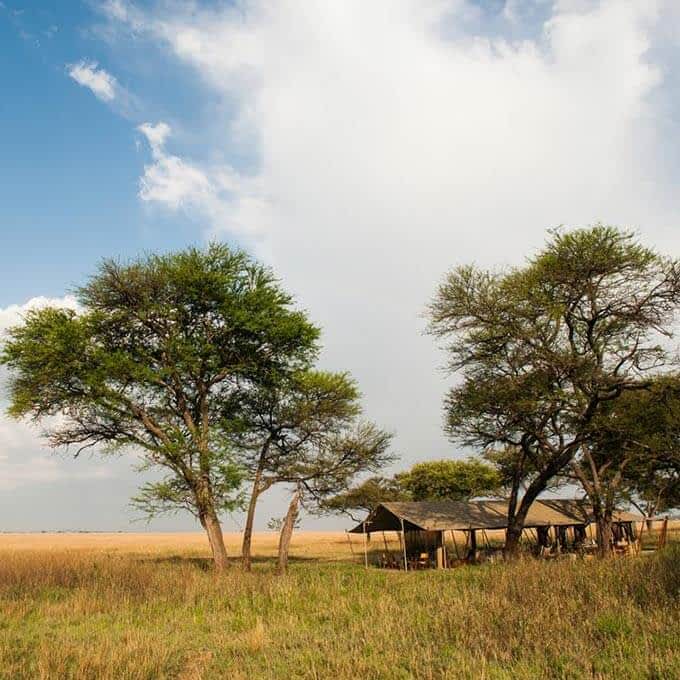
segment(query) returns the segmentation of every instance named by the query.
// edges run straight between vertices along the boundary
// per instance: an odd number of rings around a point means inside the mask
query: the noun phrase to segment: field
[[[202,534],[0,534],[0,678],[339,678],[680,678],[680,545],[674,544],[661,553],[601,562],[597,560],[540,562],[532,560],[435,572],[406,573],[362,568],[358,551],[353,561],[345,534],[301,532],[294,538],[290,573],[282,579],[273,574],[276,535],[259,533],[255,540],[255,573],[243,574],[236,565],[221,577],[209,571],[206,542]],[[239,536],[227,535],[228,549],[236,556]]]

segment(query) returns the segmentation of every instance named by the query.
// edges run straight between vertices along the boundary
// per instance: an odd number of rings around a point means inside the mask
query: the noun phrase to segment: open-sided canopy
[[[507,500],[460,501],[440,500],[442,501],[390,502],[381,504],[373,510],[365,520],[351,530],[351,533],[369,533],[377,531],[401,530],[403,520],[404,529],[435,531],[485,529],[507,529],[507,516],[508,504]],[[570,526],[580,524],[588,524],[592,519],[592,514],[587,505],[575,499],[536,500],[530,508],[524,526],[528,528],[551,526]],[[630,513],[616,512],[614,521],[638,521],[643,518]]]

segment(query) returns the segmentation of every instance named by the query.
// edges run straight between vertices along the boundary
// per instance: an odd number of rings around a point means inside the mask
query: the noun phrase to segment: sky
[[[425,332],[424,310],[447,269],[466,262],[496,268],[520,264],[543,244],[547,228],[603,222],[636,229],[645,242],[670,255],[677,254],[680,160],[680,6],[676,0],[240,0],[225,2],[92,0],[1,0],[0,11],[0,331],[18,322],[26,308],[46,304],[73,305],[72,290],[93,273],[102,257],[127,258],[220,240],[243,248],[271,266],[323,331],[322,367],[350,371],[360,383],[366,416],[394,433],[399,469],[419,460],[466,455],[442,433],[442,397],[453,378],[443,371],[444,356]],[[129,508],[129,499],[145,477],[135,470],[134,457],[71,456],[46,449],[38,427],[0,417],[0,530],[174,530],[195,528],[191,518],[177,516],[144,523]],[[285,512],[285,491],[264,496],[256,526]],[[346,528],[346,520],[304,518],[305,528]],[[225,518],[226,530],[239,530],[244,521],[239,514]]]

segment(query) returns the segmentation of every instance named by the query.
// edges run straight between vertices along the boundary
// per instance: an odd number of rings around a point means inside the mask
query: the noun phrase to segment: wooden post
[[[408,571],[407,556],[405,538],[405,533],[404,522],[402,518],[400,518],[402,537],[403,535],[403,544],[402,542],[403,551],[404,567],[405,571]]]
[[[444,533],[445,532],[441,531],[437,533],[439,537],[438,544],[436,548],[436,569],[443,569],[445,561],[444,552],[443,539]]]
[[[367,544],[367,542],[366,525],[365,520],[363,524],[364,536],[364,548],[365,568],[368,568]]]
[[[657,549],[659,550],[665,547],[667,540],[667,535],[668,519],[666,516],[663,520],[658,542]]]
[[[470,536],[470,549],[468,555],[468,559],[469,561],[471,556],[471,562],[476,562],[477,543],[476,536],[476,530],[472,528],[469,532]]]

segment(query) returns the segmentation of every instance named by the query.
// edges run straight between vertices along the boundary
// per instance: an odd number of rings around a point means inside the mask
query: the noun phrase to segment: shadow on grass
[[[194,567],[202,571],[210,571],[213,567],[213,559],[209,557],[197,557],[178,555],[170,555],[161,557],[147,557],[139,559],[141,562],[153,564],[162,564],[185,565]],[[321,564],[329,562],[323,558],[313,557],[289,556],[289,564],[293,564],[297,563],[308,564],[316,563]],[[257,565],[270,566],[275,569],[277,563],[277,557],[273,556],[269,557],[253,556],[252,561],[253,565]],[[230,567],[241,567],[241,556],[228,557],[228,562]]]

